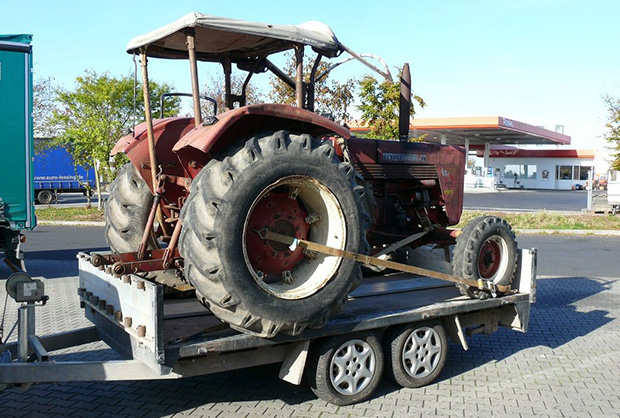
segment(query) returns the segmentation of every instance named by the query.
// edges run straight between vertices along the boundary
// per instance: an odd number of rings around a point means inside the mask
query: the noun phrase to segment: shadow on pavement
[[[77,258],[78,250],[72,249],[60,249],[58,250],[30,251],[25,252],[25,263],[28,274],[32,277],[43,277],[47,279],[52,279],[70,277],[78,275],[78,267]],[[0,278],[6,278],[13,273],[4,263],[0,263]],[[91,252],[102,251],[109,251],[108,247],[98,247],[96,248],[88,248],[79,251]]]
[[[606,292],[614,281],[581,277],[579,278],[563,278],[541,279],[537,280],[537,301],[532,307],[528,332],[524,334],[501,328],[498,332],[489,336],[480,335],[468,338],[469,350],[465,351],[457,344],[451,343],[449,353],[449,358],[440,380],[451,378],[492,361],[500,361],[522,350],[539,346],[555,349],[577,338],[588,334],[602,327],[615,319],[615,315],[602,308],[618,306],[613,294]],[[575,302],[580,302],[580,311]],[[585,311],[584,306],[593,309]]]

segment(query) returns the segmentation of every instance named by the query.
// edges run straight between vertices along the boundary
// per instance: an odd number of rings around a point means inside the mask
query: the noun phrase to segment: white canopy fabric
[[[196,52],[199,60],[219,61],[224,57],[230,57],[233,61],[243,59],[254,58],[293,48],[293,44],[301,44],[310,46],[316,51],[328,57],[338,56],[343,48],[328,25],[316,21],[312,21],[297,25],[275,25],[218,17],[194,12],[160,28],[132,39],[127,46],[127,53],[138,53],[141,48],[146,47],[147,56],[163,58],[187,58],[187,51],[185,29],[195,28]]]

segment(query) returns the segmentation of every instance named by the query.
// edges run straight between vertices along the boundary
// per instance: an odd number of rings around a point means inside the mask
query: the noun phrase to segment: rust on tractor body
[[[430,243],[444,247],[455,242],[455,233],[446,228],[459,222],[463,205],[465,153],[461,147],[408,141],[408,133],[411,80],[409,73],[401,76],[402,92],[399,139],[377,140],[353,137],[347,127],[314,113],[314,84],[327,73],[317,74],[321,59],[335,57],[345,52],[391,81],[387,64],[382,72],[338,41],[329,28],[321,24],[302,25],[293,31],[288,27],[269,26],[192,14],[130,42],[128,52],[142,55],[144,84],[148,84],[146,57],[187,58],[190,62],[194,116],[154,119],[148,115],[145,122],[135,126],[133,133],[120,139],[111,154],[125,153],[155,197],[138,253],[116,255],[113,262],[127,265],[130,270],[182,269],[183,261],[175,247],[181,230],[180,213],[189,195],[191,182],[213,158],[254,135],[266,132],[286,131],[296,134],[308,134],[320,140],[330,140],[340,161],[350,162],[354,166],[356,184],[363,187],[366,195],[365,209],[371,217],[371,224],[366,237],[374,254],[408,237],[417,236],[408,245],[415,247]],[[276,191],[273,196],[264,198],[264,204],[284,202],[280,211],[265,209],[250,219],[257,229],[268,224],[274,230],[304,237],[309,233],[307,227],[301,225],[301,218],[312,218],[313,214],[288,201],[296,196],[290,184],[288,192]],[[201,61],[221,63],[225,77],[225,112],[205,117],[200,114],[198,80],[197,63]],[[246,262],[260,275],[283,276],[285,281],[299,281],[289,269],[311,255],[266,245],[264,249],[248,255]],[[246,88],[252,75],[268,70],[294,90],[297,106],[278,104],[246,104]],[[287,50],[294,52],[295,74],[287,75],[267,59],[271,53]],[[233,65],[248,73],[240,94],[232,94],[230,78]],[[307,78],[303,73],[304,46],[310,46],[318,55]],[[158,249],[148,250],[147,245],[153,236],[169,244],[167,251]],[[260,244],[251,235],[243,245],[254,248]],[[220,44],[225,37],[232,42],[225,47]],[[170,95],[190,95],[186,93],[166,93]],[[159,226],[152,230],[156,218]]]

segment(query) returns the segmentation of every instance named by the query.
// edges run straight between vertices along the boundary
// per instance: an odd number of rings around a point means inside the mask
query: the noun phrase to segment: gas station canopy
[[[508,144],[533,144],[566,145],[571,143],[570,136],[500,116],[487,116],[485,117],[461,117],[439,118],[415,118],[410,128],[410,136],[417,137],[426,134],[425,141],[458,145],[469,145],[475,148],[480,145],[491,144],[495,145]]]

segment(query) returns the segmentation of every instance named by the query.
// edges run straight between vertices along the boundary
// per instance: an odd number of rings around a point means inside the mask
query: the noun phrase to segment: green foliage
[[[380,82],[371,75],[367,75],[359,82],[360,90],[360,104],[357,108],[362,112],[361,117],[362,122],[368,126],[369,131],[365,136],[370,138],[385,139],[397,139],[399,131],[398,127],[400,92],[400,85],[399,81],[393,82],[387,80]],[[422,98],[412,93],[412,103],[410,111],[412,117],[415,113],[414,101],[421,107],[425,107],[426,104]]]
[[[353,79],[349,79],[343,83],[334,80],[330,80],[328,75],[315,82],[315,107],[314,111],[319,114],[329,114],[334,121],[341,122],[347,122],[350,118],[350,106],[353,101],[357,82]],[[271,102],[292,105],[296,105],[296,94],[294,89],[293,89],[273,74],[270,78],[270,84],[272,89],[269,93],[268,97]],[[295,60],[293,54],[287,54],[287,59],[283,71],[293,79],[295,78]],[[317,55],[313,54],[305,59],[304,68],[304,73],[305,81],[307,84]],[[330,67],[327,62],[321,61],[316,72],[317,76],[323,73]]]
[[[122,156],[110,160],[110,152],[117,141],[132,128],[134,121],[134,82],[132,76],[112,77],[107,73],[99,74],[94,71],[86,71],[84,75],[76,78],[75,90],[57,90],[59,106],[53,113],[52,121],[58,128],[59,134],[55,141],[56,145],[65,146],[74,159],[75,164],[94,168],[98,176],[105,174],[110,180],[122,163]],[[163,93],[172,90],[168,85],[150,81],[152,115],[159,115],[159,98]],[[138,84],[136,94],[136,123],[144,119],[144,107],[141,88]],[[166,115],[175,115],[179,110],[179,98],[169,100],[166,106]]]
[[[462,214],[460,222],[456,227],[461,229],[470,221],[478,217],[487,215],[498,216],[504,219],[515,229],[522,229],[569,230],[618,230],[620,227],[620,217],[612,215],[607,216],[603,216],[591,214],[583,214],[569,215],[551,212],[543,211],[523,213],[519,213],[472,211],[464,210]]]
[[[58,109],[57,94],[58,87],[54,78],[35,78],[33,85],[33,132],[35,138],[53,138],[57,136],[59,132],[59,128],[53,121],[53,112]],[[35,152],[38,153],[44,150],[45,146],[48,142],[44,141],[40,141],[35,144]]]
[[[611,145],[612,150],[615,150],[613,154],[614,159],[611,164],[611,168],[615,170],[620,170],[620,99],[607,95],[604,99],[608,112],[608,119],[606,125],[608,131],[606,135],[606,139]]]

